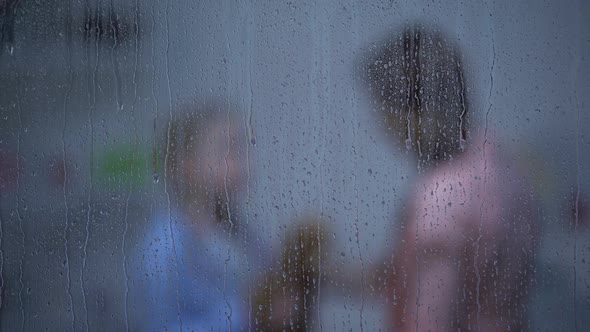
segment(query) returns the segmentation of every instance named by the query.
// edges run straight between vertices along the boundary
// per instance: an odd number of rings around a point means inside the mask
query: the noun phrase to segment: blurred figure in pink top
[[[526,327],[526,301],[531,280],[536,238],[536,212],[532,200],[532,192],[522,171],[510,163],[508,152],[499,148],[492,129],[471,127],[471,111],[462,55],[452,41],[436,29],[420,25],[409,26],[371,46],[361,65],[361,72],[380,118],[384,120],[387,133],[417,161],[420,178],[416,181],[403,214],[401,237],[393,257],[392,271],[387,295],[392,304],[392,324],[396,331],[455,331],[460,330],[497,331],[520,330]]]

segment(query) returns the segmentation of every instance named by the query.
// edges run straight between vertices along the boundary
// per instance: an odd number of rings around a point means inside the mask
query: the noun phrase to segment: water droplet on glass
[[[407,150],[411,150],[412,146],[411,138],[410,140],[409,138],[405,140]]]
[[[159,181],[159,174],[156,172],[154,172],[153,175],[153,179],[154,183],[158,183]]]

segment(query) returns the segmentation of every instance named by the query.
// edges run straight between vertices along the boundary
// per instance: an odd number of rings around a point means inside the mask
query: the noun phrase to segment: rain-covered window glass
[[[429,331],[584,331],[590,329],[590,144],[588,139],[590,90],[590,5],[585,1],[311,1],[0,0],[0,331],[68,330],[201,331]]]

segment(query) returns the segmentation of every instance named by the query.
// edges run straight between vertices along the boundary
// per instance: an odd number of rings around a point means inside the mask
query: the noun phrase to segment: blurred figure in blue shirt
[[[246,161],[242,155],[241,146],[246,144],[237,118],[229,111],[230,105],[207,101],[201,108],[185,112],[172,122],[167,133],[164,182],[168,204],[163,204],[164,209],[157,212],[140,244],[136,261],[136,284],[139,298],[134,305],[138,310],[138,326],[145,330],[241,330],[247,323],[248,296],[247,291],[249,272],[262,262],[261,252],[265,252],[254,245],[245,246],[248,234],[247,225],[238,224],[236,205],[245,186]]]

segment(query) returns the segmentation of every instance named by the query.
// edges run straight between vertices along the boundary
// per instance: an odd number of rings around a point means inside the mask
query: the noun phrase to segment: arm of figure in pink
[[[407,301],[409,317],[407,316],[408,330],[429,331],[427,330],[438,331],[448,328],[447,324],[450,320],[451,306],[458,279],[455,263],[454,246],[446,235],[444,231],[440,231],[436,225],[435,221],[439,220],[436,215],[426,216],[419,222],[415,223],[408,229],[414,231],[413,235],[408,232],[407,242],[414,242],[414,266],[407,278],[413,278],[415,287],[408,289],[408,296]]]
[[[431,179],[414,195],[411,208],[408,212],[401,250],[395,254],[403,256],[396,260],[398,275],[395,288],[400,291],[401,307],[396,308],[396,325],[404,331],[438,331],[449,330],[455,296],[459,278],[457,264],[465,239],[464,234],[465,218],[469,218],[464,188],[451,184],[458,182],[448,177],[444,179]]]

